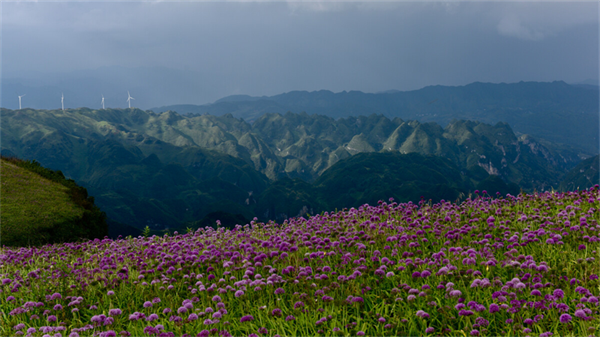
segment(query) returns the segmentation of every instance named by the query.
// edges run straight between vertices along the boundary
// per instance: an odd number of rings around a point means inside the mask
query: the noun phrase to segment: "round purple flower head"
[[[555,289],[553,292],[554,297],[556,297],[558,299],[562,299],[564,296],[564,292],[560,289]]]
[[[430,315],[422,310],[418,310],[416,313],[416,316],[420,317],[424,319],[426,319],[430,317]]]
[[[114,316],[121,315],[122,313],[121,309],[110,309],[109,312],[109,316]]]
[[[436,330],[432,327],[428,327],[425,331],[425,333],[429,334],[434,332]]]
[[[210,331],[206,330],[204,330],[200,331],[197,335],[197,337],[208,337],[210,335]]]
[[[296,320],[295,319],[295,317],[291,315],[290,315],[286,317],[286,321]]]
[[[143,307],[146,308],[152,307],[152,303],[150,301],[146,301],[145,303],[144,301]]]
[[[216,302],[220,302],[222,301],[220,297],[216,295],[216,297],[215,295],[212,299],[212,301]]]
[[[254,319],[255,318],[251,315],[245,315],[247,316],[243,316],[240,320],[241,323],[249,321],[253,321]]]
[[[561,323],[567,323],[571,321],[573,317],[568,314],[562,314],[559,319]]]
[[[586,313],[581,309],[577,309],[574,314],[576,317],[580,318],[584,318],[586,317]]]
[[[362,331],[358,331],[356,335],[359,336],[363,336],[366,334]]]
[[[241,290],[237,290],[235,293],[235,297],[240,297],[244,295],[244,292]]]
[[[286,291],[282,288],[277,288],[275,291],[275,295],[278,295],[286,293],[284,292]]]

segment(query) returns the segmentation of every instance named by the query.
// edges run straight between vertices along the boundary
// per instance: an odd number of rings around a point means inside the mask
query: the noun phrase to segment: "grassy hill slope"
[[[108,233],[104,215],[93,203],[93,198],[88,197],[86,190],[78,186],[71,180],[66,180],[60,171],[53,171],[45,169],[35,162],[22,161],[14,158],[1,158],[1,162],[0,231],[0,244],[8,246],[34,245],[58,242],[73,241],[83,238],[89,238],[102,237]]]

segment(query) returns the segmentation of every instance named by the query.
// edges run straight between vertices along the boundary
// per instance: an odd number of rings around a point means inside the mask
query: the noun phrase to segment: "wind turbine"
[[[105,109],[104,102],[104,97],[102,94],[102,99],[101,103],[102,105],[102,109]]]
[[[64,93],[62,93],[61,99],[62,111],[64,111]]]
[[[131,98],[129,91],[128,92],[128,97],[127,101],[129,105],[129,108],[131,108],[131,104],[130,104],[132,99],[135,100],[132,96]]]
[[[19,100],[19,110],[20,110],[22,109],[21,104],[21,98],[25,96],[25,94],[23,95],[18,96]]]

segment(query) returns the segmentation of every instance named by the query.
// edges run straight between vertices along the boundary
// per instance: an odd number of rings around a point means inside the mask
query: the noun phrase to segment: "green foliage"
[[[564,179],[559,186],[559,191],[566,191],[583,190],[591,187],[597,184],[600,184],[600,172],[599,168],[600,162],[600,154],[583,161],[567,173]]]
[[[476,189],[480,191],[487,191],[488,194],[495,197],[498,192],[500,196],[505,196],[508,194],[515,196],[520,193],[520,187],[513,183],[507,183],[502,180],[499,176],[495,175],[490,175],[476,185]]]
[[[101,238],[108,234],[108,230],[105,213],[95,206],[93,197],[89,197],[85,188],[78,186],[72,179],[66,179],[60,171],[55,171],[44,168],[37,161],[24,161],[13,157],[9,158],[2,157],[2,229],[2,244],[10,246],[36,245],[59,242],[74,241],[82,239]]]
[[[150,226],[146,226],[143,230],[142,232],[142,236],[147,237],[149,237],[151,231],[149,227]]]
[[[379,201],[392,197],[399,202],[417,201],[423,198],[427,200],[432,199],[437,202],[441,199],[450,200],[456,200],[462,192],[467,191],[470,186],[464,181],[459,169],[448,160],[433,156],[424,156],[414,153],[403,155],[396,152],[385,153],[361,153],[339,162],[323,174],[315,183],[319,193],[319,199],[327,205],[329,209],[347,207],[355,207],[367,203],[374,205]]]

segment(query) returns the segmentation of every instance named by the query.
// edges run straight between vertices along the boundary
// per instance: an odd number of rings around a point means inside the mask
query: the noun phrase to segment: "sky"
[[[1,107],[12,107],[17,103],[13,96],[27,92],[31,107],[45,108],[45,93],[51,92],[52,97],[66,92],[71,96],[90,97],[97,106],[101,89],[110,97],[131,89],[138,105],[146,107],[174,104],[206,104],[228,95],[243,94],[255,96],[274,95],[295,90],[315,90],[379,92],[389,90],[414,90],[430,85],[463,85],[474,82],[564,81],[574,83],[599,78],[599,5],[596,1],[578,2],[453,2],[350,2],[328,1],[296,2],[259,2],[79,1],[53,2],[1,1],[1,55],[0,64],[2,91]],[[122,106],[127,106],[120,97],[109,98]]]

